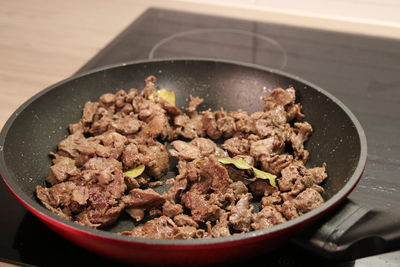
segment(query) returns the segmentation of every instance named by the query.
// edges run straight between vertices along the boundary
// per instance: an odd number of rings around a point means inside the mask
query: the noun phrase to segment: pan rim
[[[162,58],[164,59],[139,60],[107,65],[77,74],[56,83],[42,90],[23,103],[10,117],[4,125],[0,133],[0,173],[5,184],[15,197],[31,212],[35,211],[49,222],[70,230],[77,231],[82,235],[87,235],[97,238],[105,239],[114,242],[121,242],[136,245],[157,246],[157,249],[163,248],[170,249],[173,247],[188,248],[213,245],[214,246],[223,246],[257,238],[261,238],[273,235],[280,234],[281,231],[288,230],[322,215],[337,205],[348,196],[357,184],[361,177],[365,167],[367,159],[367,142],[365,133],[360,123],[353,113],[337,98],[327,91],[312,83],[298,76],[279,70],[255,64],[229,60],[210,58]],[[200,62],[198,61],[220,64],[228,64],[265,71],[289,78],[297,81],[325,95],[341,108],[353,123],[357,133],[360,144],[360,154],[357,166],[353,173],[343,188],[342,188],[322,205],[315,209],[299,217],[273,227],[232,236],[206,239],[182,240],[166,240],[160,239],[138,238],[120,235],[102,230],[89,228],[67,220],[60,217],[52,213],[41,205],[20,189],[9,173],[5,161],[3,147],[8,132],[19,113],[29,106],[30,104],[43,95],[61,85],[82,77],[98,72],[116,68],[121,68],[133,65],[171,62]]]

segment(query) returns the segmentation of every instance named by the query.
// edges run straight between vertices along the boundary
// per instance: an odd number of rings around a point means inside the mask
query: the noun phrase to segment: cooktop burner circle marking
[[[288,59],[287,58],[287,53],[280,43],[273,39],[267,36],[261,34],[248,31],[244,30],[225,28],[213,28],[211,29],[196,29],[182,32],[171,35],[161,40],[156,44],[153,47],[149,53],[148,58],[153,59],[156,52],[160,47],[169,42],[180,37],[183,37],[188,35],[192,35],[206,33],[232,33],[244,35],[257,38],[267,42],[275,47],[280,51],[282,58],[282,62],[278,68],[282,70],[287,64]],[[251,62],[254,63],[256,62]]]

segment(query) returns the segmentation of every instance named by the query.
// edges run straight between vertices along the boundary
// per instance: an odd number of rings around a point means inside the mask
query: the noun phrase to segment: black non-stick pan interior
[[[282,73],[255,66],[203,60],[168,60],[126,64],[115,67],[102,69],[61,82],[43,91],[31,99],[16,111],[4,127],[0,141],[2,146],[1,172],[8,185],[27,202],[34,207],[48,213],[37,201],[34,194],[36,184],[44,185],[51,162],[49,156],[49,151],[56,151],[57,143],[68,135],[68,124],[77,122],[80,118],[83,106],[86,101],[97,101],[98,97],[107,92],[115,92],[121,89],[128,90],[133,87],[139,89],[143,88],[145,78],[149,75],[156,75],[158,86],[175,92],[177,106],[183,108],[187,105],[189,94],[205,98],[200,110],[224,108],[229,111],[236,110],[240,108],[250,113],[263,108],[262,96],[266,95],[276,87],[286,88],[292,86],[296,89],[297,101],[302,103],[302,109],[314,130],[310,140],[306,146],[311,155],[308,162],[308,167],[319,166],[326,161],[329,177],[324,184],[325,192],[323,197],[327,200],[334,198],[345,186],[349,190],[355,184],[362,172],[359,165],[361,161],[365,162],[366,152],[362,146],[365,141],[362,130],[357,121],[345,107],[328,93],[294,77],[287,76]],[[111,231],[126,230],[125,220],[121,220]],[[347,184],[352,178],[352,185]]]

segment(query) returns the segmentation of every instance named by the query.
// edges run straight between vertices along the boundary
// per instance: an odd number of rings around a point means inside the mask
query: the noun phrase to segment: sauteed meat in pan
[[[114,223],[123,211],[129,214],[138,225],[119,234],[138,237],[168,239],[187,239],[221,237],[266,228],[295,218],[316,208],[324,202],[321,194],[324,190],[320,185],[327,177],[325,165],[309,168],[305,167],[309,154],[304,145],[312,132],[312,126],[304,120],[300,103],[295,103],[296,97],[294,88],[276,89],[263,98],[265,104],[263,110],[249,114],[242,110],[229,112],[222,109],[199,112],[198,107],[204,102],[200,97],[189,96],[189,103],[184,113],[174,105],[174,94],[163,89],[157,90],[155,76],[149,76],[145,81],[145,86],[141,93],[134,89],[101,95],[98,102],[86,102],[80,122],[69,125],[70,135],[59,143],[57,153],[51,153],[53,164],[46,179],[48,187],[36,186],[36,196],[46,208],[65,218],[90,227],[103,228]],[[169,170],[170,157],[176,158],[178,175],[167,180],[168,189],[161,195],[152,189],[164,183],[160,180]],[[167,150],[167,143],[173,148]]]

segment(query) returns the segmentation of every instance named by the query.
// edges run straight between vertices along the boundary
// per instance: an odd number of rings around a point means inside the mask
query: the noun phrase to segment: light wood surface
[[[39,91],[52,84],[68,77],[72,74],[111,40],[136,17],[143,12],[144,6],[133,7],[126,10],[130,3],[122,0],[114,1],[101,0],[91,1],[65,1],[61,0],[49,1],[40,0],[32,1],[25,1],[3,0],[0,6],[0,57],[1,61],[0,70],[0,127],[1,129],[9,116],[24,102]]]
[[[36,93],[50,85],[70,76],[127,26],[149,7],[156,7],[173,9],[239,18],[298,25],[366,34],[373,34],[389,37],[400,38],[400,30],[392,27],[385,27],[381,25],[369,25],[357,23],[350,21],[337,21],[326,18],[288,14],[272,11],[267,9],[259,10],[234,6],[217,6],[210,4],[200,4],[195,1],[160,1],[118,0],[111,1],[105,0],[89,0],[85,1],[71,0],[37,0],[33,1],[21,0],[2,0],[0,6],[0,129],[15,110],[24,102]]]

